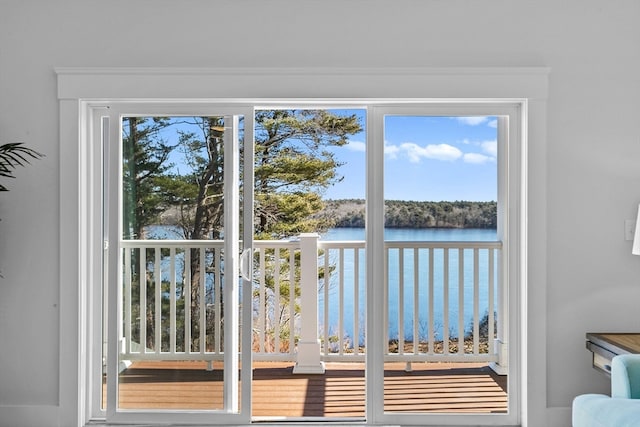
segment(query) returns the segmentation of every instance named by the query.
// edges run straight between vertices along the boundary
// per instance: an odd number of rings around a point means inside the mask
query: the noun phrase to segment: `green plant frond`
[[[29,159],[36,159],[44,156],[44,155],[32,149],[27,147],[22,143],[6,143],[0,146],[0,164],[7,167],[24,166],[29,163]]]
[[[29,164],[31,159],[37,159],[45,156],[44,155],[32,149],[27,147],[22,143],[7,143],[0,145],[0,177],[9,178],[15,178],[12,172],[19,166],[23,167]],[[0,184],[0,191],[9,191],[6,187]]]

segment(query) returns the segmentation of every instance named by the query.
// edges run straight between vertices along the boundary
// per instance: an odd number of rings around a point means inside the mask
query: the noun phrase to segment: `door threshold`
[[[285,423],[289,425],[301,424],[307,426],[310,424],[331,425],[362,425],[366,424],[366,419],[358,417],[294,417],[264,416],[252,418],[252,423],[257,424]]]

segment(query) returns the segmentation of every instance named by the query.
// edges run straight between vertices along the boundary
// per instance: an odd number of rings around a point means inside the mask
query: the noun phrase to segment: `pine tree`
[[[167,118],[157,117],[124,117],[123,124],[122,148],[123,152],[123,239],[145,239],[145,227],[156,222],[160,214],[166,209],[160,192],[157,191],[158,182],[171,166],[168,159],[175,145],[171,145],[160,136],[160,132],[172,124]]]
[[[283,238],[304,232],[321,231],[332,225],[325,220],[313,217],[315,213],[319,212],[325,207],[321,196],[325,190],[343,178],[337,175],[337,168],[341,165],[328,148],[346,145],[349,136],[361,131],[361,125],[355,115],[340,115],[324,110],[263,110],[256,113],[255,173],[255,212],[256,218],[255,233],[257,238]]]

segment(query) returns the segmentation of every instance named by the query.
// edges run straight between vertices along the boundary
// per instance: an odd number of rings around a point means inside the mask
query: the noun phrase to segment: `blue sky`
[[[386,116],[385,121],[385,190],[385,198],[389,200],[440,201],[445,200],[489,201],[497,199],[497,130],[495,117]],[[364,131],[351,137],[347,146],[332,148],[338,160],[344,164],[337,172],[345,178],[341,182],[328,189],[324,195],[325,199],[365,198],[366,135]],[[365,129],[365,109],[352,110],[334,110],[340,114],[357,114]],[[165,129],[161,137],[176,142],[176,128]],[[172,159],[177,165],[184,162],[183,155],[175,152]],[[181,124],[181,129],[198,130]]]
[[[392,200],[439,201],[448,200],[490,201],[497,199],[497,121],[495,117],[386,116],[385,121],[385,199]],[[352,136],[348,145],[335,149],[336,157],[346,164],[338,170],[345,180],[327,191],[325,197],[329,199],[354,198],[365,198],[365,188],[366,138],[364,133]],[[364,110],[354,110],[361,117],[364,126]]]

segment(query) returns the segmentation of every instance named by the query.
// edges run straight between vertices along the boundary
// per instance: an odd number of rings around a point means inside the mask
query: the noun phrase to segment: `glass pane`
[[[344,110],[260,110],[256,112],[255,207],[254,305],[253,326],[254,371],[252,416],[257,417],[280,417],[365,418],[364,362],[365,298],[364,266],[365,130],[366,110]],[[303,271],[309,260],[313,262],[311,280],[302,284]],[[302,239],[311,239],[314,243],[308,253],[301,250]],[[318,237],[300,236],[304,233],[315,233]],[[324,373],[317,373],[323,367]]]
[[[224,203],[224,153],[225,121],[223,117],[123,117],[122,122],[122,209],[120,221],[122,228],[122,265],[120,313],[121,334],[118,385],[118,409],[194,409],[223,410],[224,332],[225,309],[224,302]]]
[[[506,375],[498,375],[488,366],[497,358],[494,340],[500,314],[496,312],[498,268],[500,246],[497,241],[497,117],[386,116],[384,122],[385,160],[385,230],[387,275],[385,320],[386,328],[384,376],[384,411],[398,413],[494,413],[507,412]]]

